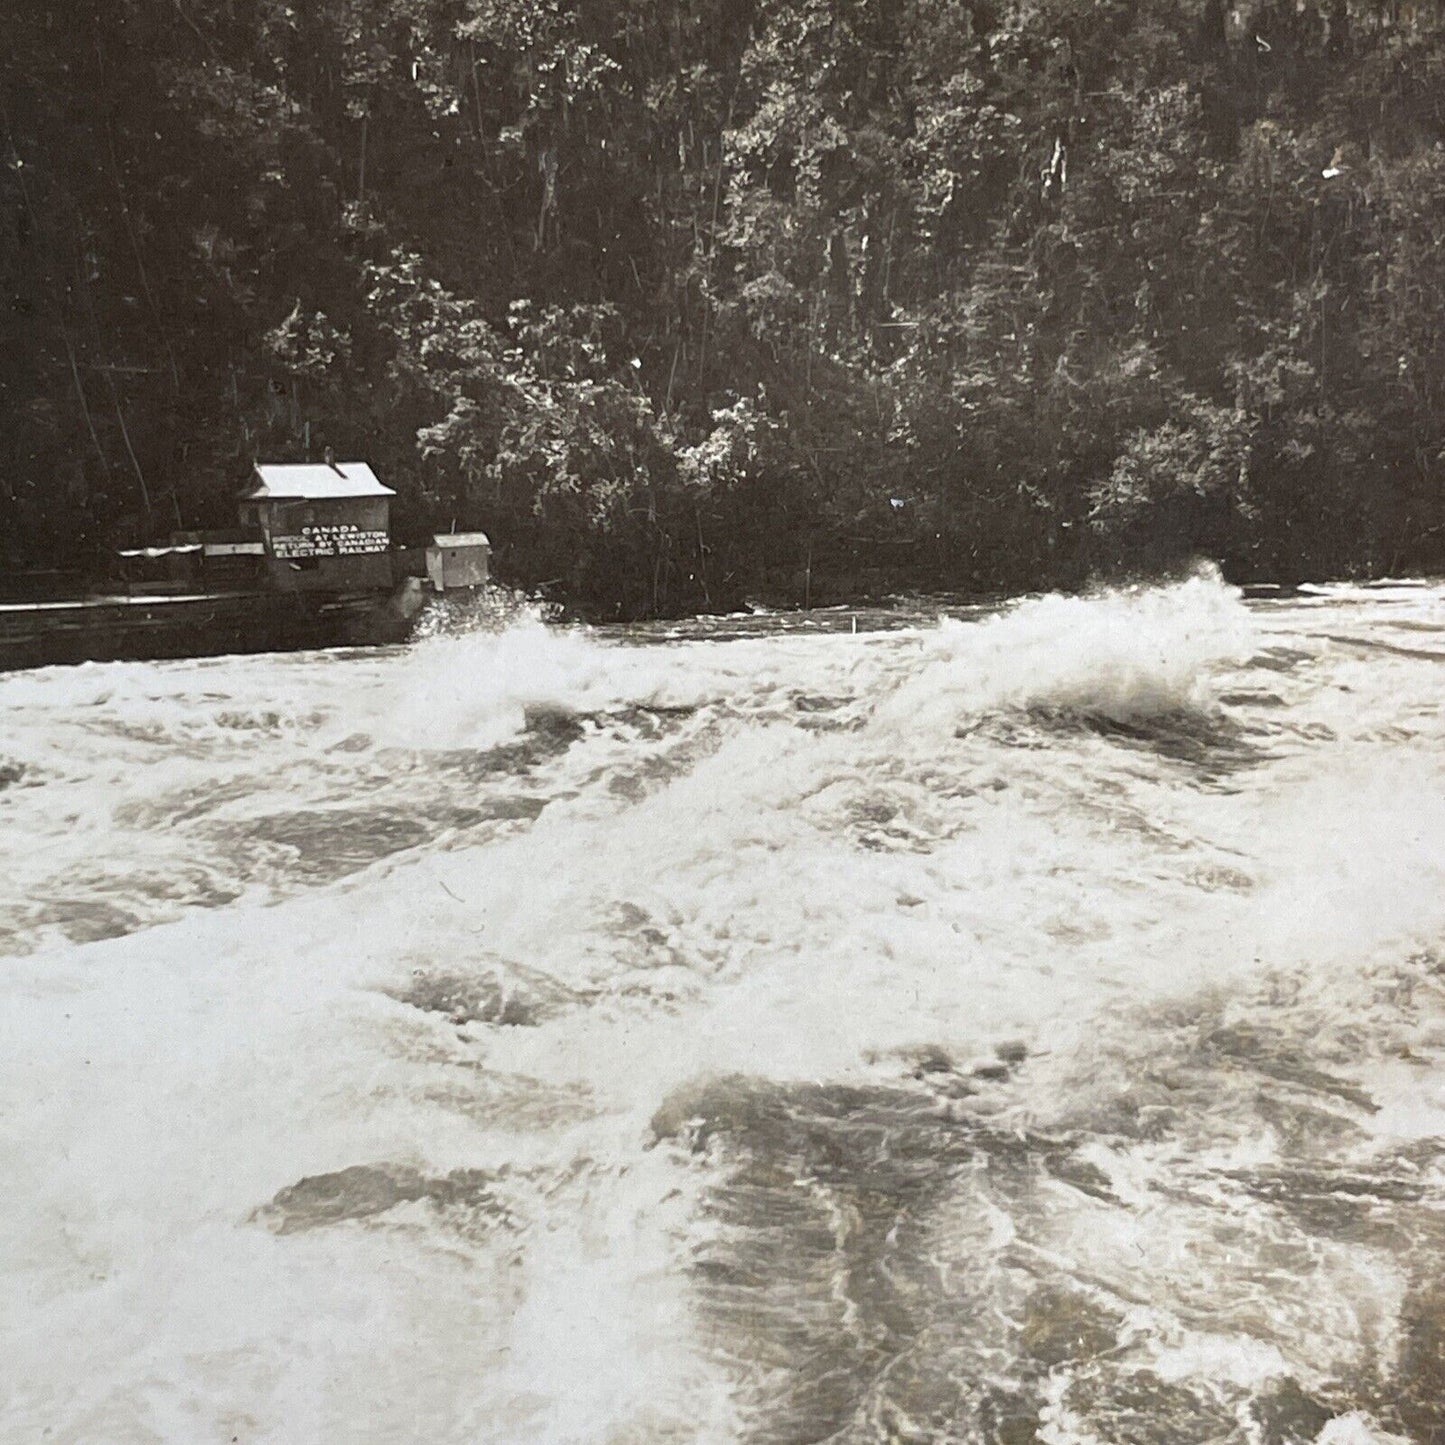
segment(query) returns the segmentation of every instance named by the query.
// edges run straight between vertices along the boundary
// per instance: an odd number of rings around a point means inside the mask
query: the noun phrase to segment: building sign
[[[353,524],[318,525],[303,526],[299,534],[272,535],[273,554],[279,559],[292,559],[360,555],[387,552],[389,545],[389,533],[384,530],[365,530]]]

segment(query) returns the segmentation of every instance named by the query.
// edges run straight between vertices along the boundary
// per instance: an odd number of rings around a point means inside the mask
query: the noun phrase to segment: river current
[[[610,631],[552,628],[530,616],[397,649],[49,669],[0,677],[0,1435],[5,1442],[466,1442],[470,1445],[940,1442],[1059,1445],[1374,1445],[1445,1440],[1445,588],[1421,583],[1326,588],[1254,602],[1205,574],[1177,584],[939,615],[937,606]]]

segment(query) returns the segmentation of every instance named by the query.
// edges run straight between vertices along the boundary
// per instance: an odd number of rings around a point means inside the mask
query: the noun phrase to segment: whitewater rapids
[[[838,614],[606,632],[551,628],[532,618],[402,649],[51,669],[0,677],[0,1439],[9,1442],[468,1442],[649,1442],[1361,1445],[1445,1439],[1445,590],[1432,584],[1332,588],[1255,603],[1204,574],[1183,583],[951,615],[904,607],[845,632]]]

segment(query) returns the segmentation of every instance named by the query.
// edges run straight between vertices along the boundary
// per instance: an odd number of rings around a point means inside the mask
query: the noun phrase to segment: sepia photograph
[[[1445,1445],[1445,0],[3,0],[0,93],[0,1445]]]

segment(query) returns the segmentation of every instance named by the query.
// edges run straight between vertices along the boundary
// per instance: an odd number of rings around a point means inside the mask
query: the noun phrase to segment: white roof
[[[477,531],[458,533],[434,534],[434,545],[441,547],[490,547],[490,541],[485,533]]]
[[[396,495],[393,490],[382,485],[366,462],[349,462],[333,464],[256,464],[257,482],[242,494],[242,500],[298,499],[333,499]]]

